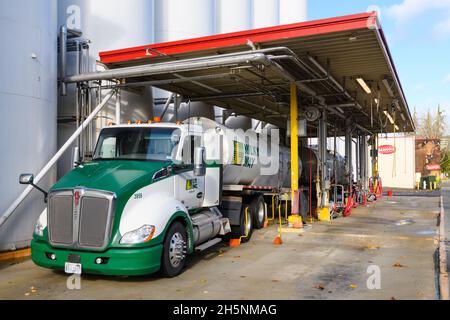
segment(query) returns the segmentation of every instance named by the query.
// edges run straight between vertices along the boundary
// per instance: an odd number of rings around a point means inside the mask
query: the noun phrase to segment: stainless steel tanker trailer
[[[92,161],[80,164],[55,184],[46,195],[47,208],[43,212],[37,222],[31,247],[33,260],[37,265],[47,268],[62,269],[69,273],[93,273],[113,275],[138,275],[151,273],[161,270],[166,276],[175,276],[182,272],[187,256],[196,250],[203,250],[221,241],[224,236],[237,237],[245,242],[251,239],[253,229],[262,228],[267,217],[267,203],[290,187],[290,150],[272,142],[267,144],[268,155],[264,155],[260,146],[267,142],[255,133],[231,130],[207,118],[191,118],[182,123],[154,123],[111,126],[104,128],[100,133]],[[32,184],[33,175],[21,175],[21,183]],[[265,168],[263,164],[277,165],[264,174]]]

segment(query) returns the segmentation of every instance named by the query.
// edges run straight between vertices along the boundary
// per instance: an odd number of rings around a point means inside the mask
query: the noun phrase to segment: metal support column
[[[367,166],[368,168],[367,161],[367,153],[368,147],[367,138],[365,135],[361,135],[360,138],[360,148],[359,146],[360,154],[360,162],[361,180],[362,186],[364,191],[367,191],[368,185],[368,173]]]
[[[320,192],[318,196],[318,214],[319,220],[326,221],[331,220],[329,204],[330,176],[326,166],[327,160],[327,111],[323,110],[321,118],[319,119],[318,128],[318,154],[319,182],[319,186],[318,191]]]
[[[358,184],[361,180],[361,173],[360,154],[360,136],[358,135],[356,135],[355,148],[355,163],[356,181]]]
[[[345,135],[345,172],[347,180],[348,187],[351,188],[352,183],[353,179],[352,155],[352,132],[351,128],[347,126],[346,132]]]
[[[291,157],[291,202],[292,214],[298,215],[299,211],[298,205],[298,201],[294,200],[298,198],[298,183],[299,179],[298,164],[299,166],[298,160],[299,156],[298,151],[298,98],[297,85],[292,82],[290,90],[291,95],[290,98],[290,129],[291,137],[290,141]]]

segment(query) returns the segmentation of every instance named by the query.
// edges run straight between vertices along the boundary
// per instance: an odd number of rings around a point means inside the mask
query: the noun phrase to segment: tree
[[[436,116],[433,123],[433,128],[434,134],[436,138],[442,138],[445,132],[445,130],[446,124],[444,111],[441,111],[441,108],[439,104],[436,115]]]
[[[430,139],[434,138],[434,134],[433,125],[434,121],[432,116],[430,110],[428,110],[425,117],[424,118],[421,123],[420,129],[419,130],[419,134],[425,138]]]
[[[448,175],[450,174],[450,150],[446,150],[444,154],[443,155],[441,162],[441,172]]]
[[[419,120],[418,114],[415,106],[413,116],[413,122],[414,124],[416,129],[416,133],[420,132],[419,131],[420,125],[420,118]]]
[[[444,136],[446,127],[446,121],[444,112],[439,105],[436,114],[433,116],[430,110],[428,110],[425,116],[420,120],[415,110],[413,120],[418,124],[416,128],[417,133],[421,136],[427,139],[440,139]]]

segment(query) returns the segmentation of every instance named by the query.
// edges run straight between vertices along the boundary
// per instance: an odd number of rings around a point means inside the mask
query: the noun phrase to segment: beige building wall
[[[379,136],[379,144],[379,171],[382,182],[384,188],[404,188],[413,189],[415,186],[415,136],[411,135],[398,135],[394,137],[392,136],[385,137]],[[384,154],[382,150],[384,146],[395,146],[395,152],[390,154]]]

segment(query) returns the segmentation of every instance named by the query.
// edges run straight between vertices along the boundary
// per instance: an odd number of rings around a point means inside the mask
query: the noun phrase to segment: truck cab
[[[191,125],[181,124],[154,123],[141,125],[109,126],[101,131],[91,162],[81,164],[56,183],[48,193],[47,207],[39,218],[32,242],[32,259],[37,265],[48,268],[63,269],[69,273],[95,273],[111,275],[142,275],[161,270],[166,276],[175,276],[181,272],[188,254],[193,252],[194,248],[209,242],[217,243],[220,236],[230,232],[229,222],[216,207],[220,204],[221,165],[214,161],[206,161],[206,153],[202,143],[202,137]]]

